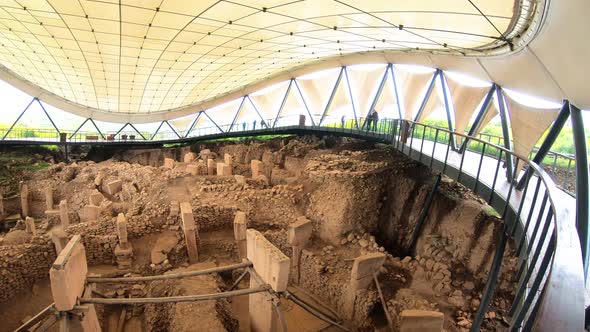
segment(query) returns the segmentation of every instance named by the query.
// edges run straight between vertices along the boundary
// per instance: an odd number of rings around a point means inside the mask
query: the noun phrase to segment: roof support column
[[[274,128],[286,103],[286,101],[290,92],[294,79],[291,79],[287,88],[286,92],[279,108],[276,115],[272,125],[272,128]]]
[[[588,152],[586,142],[584,125],[583,122],[582,111],[572,104],[568,102],[571,119],[576,159],[576,223],[581,245],[584,268],[584,277],[587,278],[588,270],[590,249],[589,226],[590,222],[589,217],[589,208],[590,204],[589,183]]]
[[[540,165],[547,154],[550,150],[555,141],[560,133],[564,125],[568,119],[570,115],[570,106],[569,101],[565,100],[564,101],[563,105],[548,134],[534,157],[532,161],[537,164]],[[533,174],[530,168],[526,170],[524,175],[519,182],[517,186],[518,191],[524,188],[526,182]]]
[[[351,105],[352,107],[354,118],[357,129],[360,129],[358,124],[358,120],[356,111],[354,103],[354,99],[352,93],[352,91],[350,85],[349,78],[346,67],[343,67],[343,70],[345,75],[349,93]]]
[[[422,102],[414,119],[414,122],[418,122],[421,116],[433,90],[436,79],[440,72],[441,71],[437,68],[430,83],[427,89],[426,93]]]
[[[313,126],[315,126],[315,122],[313,117],[306,102],[301,90],[296,79],[293,79],[293,83],[294,82],[297,89],[309,116],[310,116],[311,121]]]
[[[480,129],[482,122],[490,108],[494,95],[496,88],[495,82],[491,87],[487,94],[477,115],[468,133],[468,137],[473,137],[478,130]],[[464,138],[458,153],[463,153],[466,149],[468,144],[469,138]]]
[[[169,127],[176,135],[178,138],[182,138],[181,137],[174,127],[167,121],[169,120],[165,120],[162,122],[165,122]]]
[[[31,105],[35,100],[37,98],[33,98],[31,101],[25,108],[17,118],[6,133],[2,139],[3,140],[6,138],[16,124],[21,118]]]
[[[503,134],[504,146],[507,150],[512,151],[511,137],[510,133],[508,111],[507,113],[505,102],[504,95],[500,86],[496,86],[496,94],[499,106],[499,110],[501,121]],[[506,177],[509,182],[513,180],[513,172],[516,172],[518,170],[513,169],[513,163],[512,156],[506,153]]]
[[[228,132],[232,132],[231,131],[234,125],[236,120],[240,113],[243,107],[244,103],[246,99],[246,96],[244,96],[241,101],[239,106],[233,119],[228,130]]]
[[[187,138],[190,133],[196,124],[200,117],[202,113],[200,112],[199,112],[193,121],[186,133],[184,137]]]
[[[224,132],[220,126],[206,113],[206,111],[201,112],[222,132],[222,133]]]
[[[394,85],[394,89],[395,93],[396,101],[398,107],[398,111],[399,119],[403,119],[401,108],[401,105],[399,97],[397,82],[395,77],[395,73],[393,67],[393,65],[391,65],[390,68],[392,79]]]
[[[320,125],[321,125],[326,115],[328,110],[330,107],[332,103],[342,78],[344,69],[342,67],[339,74],[333,89],[323,112],[320,119],[319,124]]]
[[[447,95],[447,91],[446,80],[443,72],[439,70],[439,76],[443,92],[446,114],[447,116],[448,128],[450,132],[451,138],[451,148],[453,151],[457,151],[455,138],[453,134],[454,130],[454,128],[452,120],[450,106],[450,102]]]
[[[392,65],[388,64],[385,70],[377,91],[369,108],[367,112],[361,128],[364,128],[366,124],[368,117],[373,113],[371,113],[374,109],[381,94],[387,78],[387,75],[388,71]]]

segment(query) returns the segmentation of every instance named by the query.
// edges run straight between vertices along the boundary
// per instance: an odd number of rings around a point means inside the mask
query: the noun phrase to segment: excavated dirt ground
[[[343,316],[344,291],[349,283],[353,259],[369,252],[386,252],[387,258],[378,278],[397,330],[401,311],[407,309],[435,310],[445,314],[445,331],[467,331],[477,310],[493,254],[495,239],[502,226],[489,207],[462,186],[447,178],[443,178],[412,259],[407,251],[412,232],[435,177],[427,169],[384,146],[346,139],[303,137],[279,139],[266,142],[212,143],[179,148],[119,151],[110,160],[52,164],[47,169],[30,171],[25,177],[31,191],[31,209],[39,235],[33,237],[25,232],[22,220],[8,232],[0,233],[0,330],[11,331],[51,302],[47,271],[56,255],[48,235],[59,222],[57,218],[45,216],[44,188],[54,188],[55,203],[65,199],[69,205],[71,226],[66,230],[69,235],[81,234],[92,273],[105,276],[161,274],[220,266],[238,262],[237,249],[233,239],[233,220],[236,210],[248,215],[248,227],[259,230],[288,256],[293,254],[286,241],[288,225],[304,215],[315,224],[312,242],[302,252],[300,282],[289,286],[290,291],[334,316],[338,315],[346,325],[359,330],[386,330],[385,315],[373,284],[360,298],[355,307],[354,317]],[[116,331],[120,317],[124,317],[126,331],[249,331],[247,295],[233,299],[192,303],[103,307],[97,304],[97,311],[104,331]],[[229,288],[241,271],[216,275],[141,284],[99,285],[96,293],[107,297],[149,297],[211,293]],[[506,329],[506,314],[514,295],[516,259],[512,248],[507,251],[494,300],[484,322],[483,331]],[[164,156],[182,161],[185,154],[192,151],[200,158],[215,158],[222,161],[225,153],[233,155],[233,174],[246,177],[189,175],[184,162],[177,162],[174,170],[162,167]],[[178,214],[171,207],[176,202],[190,202],[199,228],[199,264],[189,265]],[[315,318],[293,303],[283,299],[282,307],[290,331],[339,331],[335,327]],[[123,270],[117,269],[113,252],[117,239],[114,229],[116,214],[125,213],[134,254],[133,267]],[[86,221],[81,212],[96,189],[105,196],[98,221]],[[254,158],[264,163],[266,180],[251,180],[250,162]],[[5,197],[6,216],[19,212],[19,200],[11,186],[11,195]],[[122,190],[114,195],[106,193],[105,183],[117,179],[123,180]],[[96,185],[95,180],[100,173],[104,177],[102,184]],[[248,288],[248,282],[244,279],[238,288]]]

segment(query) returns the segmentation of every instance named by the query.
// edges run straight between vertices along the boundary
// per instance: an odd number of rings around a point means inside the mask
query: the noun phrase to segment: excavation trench
[[[240,262],[232,228],[237,211],[246,213],[249,227],[258,230],[287,256],[292,257],[294,251],[287,241],[288,227],[303,216],[313,223],[313,237],[302,251],[299,263],[299,280],[290,280],[289,292],[350,328],[363,331],[386,330],[387,319],[374,284],[356,294],[352,309],[347,297],[354,260],[365,255],[382,253],[386,258],[377,275],[395,330],[402,324],[401,312],[410,309],[440,312],[444,315],[444,330],[459,331],[469,327],[477,309],[493,256],[495,239],[502,226],[489,207],[460,184],[444,177],[435,194],[411,257],[407,256],[409,243],[435,177],[427,168],[386,147],[342,138],[301,137],[277,139],[266,142],[222,142],[166,149],[90,152],[88,159],[68,164],[60,163],[24,176],[29,188],[30,215],[35,219],[37,235],[31,236],[22,221],[0,236],[0,317],[9,331],[51,302],[47,272],[56,255],[50,236],[60,225],[60,214],[47,213],[46,190],[51,187],[55,206],[62,200],[67,200],[70,225],[64,230],[68,236],[81,234],[91,273],[102,276],[157,275],[190,271]],[[208,330],[249,331],[247,295],[228,299],[194,303],[96,306],[103,331],[181,331]],[[175,296],[210,293],[229,289],[243,271],[236,271],[174,280],[96,285],[97,296],[129,298]],[[483,326],[484,331],[502,329],[514,290],[515,259],[510,248],[506,254],[495,298]],[[316,331],[337,328],[311,315],[293,301],[282,299],[282,308],[289,329]],[[178,209],[179,201],[190,203],[198,228],[199,263],[189,264]],[[133,254],[130,265],[122,267],[115,254],[117,245],[116,218],[119,213],[125,214]],[[207,175],[207,158],[223,163],[225,155],[232,155],[231,176]],[[5,201],[6,216],[18,213],[21,206],[16,196]],[[97,217],[89,216],[88,207],[91,199],[96,199]],[[253,174],[252,160],[260,161],[260,175]],[[177,160],[172,168],[163,167],[166,157]],[[247,289],[249,278],[244,278],[235,289]],[[114,191],[110,184],[120,180],[120,188]]]

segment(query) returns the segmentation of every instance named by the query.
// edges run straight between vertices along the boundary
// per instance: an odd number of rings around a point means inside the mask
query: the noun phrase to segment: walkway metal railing
[[[151,137],[137,133],[135,138],[130,138],[132,131],[121,131],[115,134],[108,133],[88,138],[88,133],[72,133],[66,141],[90,144],[100,143],[161,142],[165,143],[188,142],[198,139],[221,138],[241,136],[274,135],[290,133],[307,133],[332,134],[374,140],[390,144],[399,151],[429,167],[462,183],[488,202],[504,219],[503,229],[496,243],[496,249],[479,309],[473,322],[472,331],[478,331],[491,301],[501,268],[505,249],[509,239],[514,240],[519,258],[516,294],[509,313],[511,330],[529,331],[534,328],[546,331],[579,331],[583,329],[584,317],[584,277],[580,245],[575,225],[575,208],[568,203],[574,199],[558,189],[550,175],[537,164],[498,145],[477,137],[470,137],[441,128],[411,121],[386,119],[370,126],[362,119],[325,118],[320,125],[308,125],[298,116],[287,116],[271,121],[246,123],[240,122],[229,125],[215,125],[205,128],[195,128],[185,132],[159,132]],[[26,132],[16,130],[7,137],[13,142],[37,140],[44,142],[59,143],[59,135],[49,136],[46,131],[31,131],[42,137],[31,138]],[[531,168],[534,176],[527,178],[523,191],[516,190],[516,184],[523,172],[503,173],[502,163],[512,160],[515,169]],[[479,148],[461,152],[452,151],[450,143],[455,136],[468,139]],[[490,172],[491,164],[495,170]]]

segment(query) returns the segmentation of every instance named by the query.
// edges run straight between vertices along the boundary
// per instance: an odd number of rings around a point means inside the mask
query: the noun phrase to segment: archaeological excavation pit
[[[94,152],[75,162],[55,162],[45,169],[27,173],[4,188],[1,213],[3,229],[0,238],[0,330],[11,331],[28,322],[26,330],[54,325],[48,329],[57,332],[61,323],[77,331],[282,331],[449,331],[468,331],[478,309],[503,223],[493,209],[461,184],[437,173],[387,146],[346,138],[305,136],[280,138],[267,141],[213,142],[173,148],[108,151],[109,159],[99,159],[106,154]],[[481,328],[487,332],[507,329],[506,315],[514,296],[517,261],[512,243],[508,243],[494,295]],[[46,313],[40,320],[33,319],[39,313]]]

